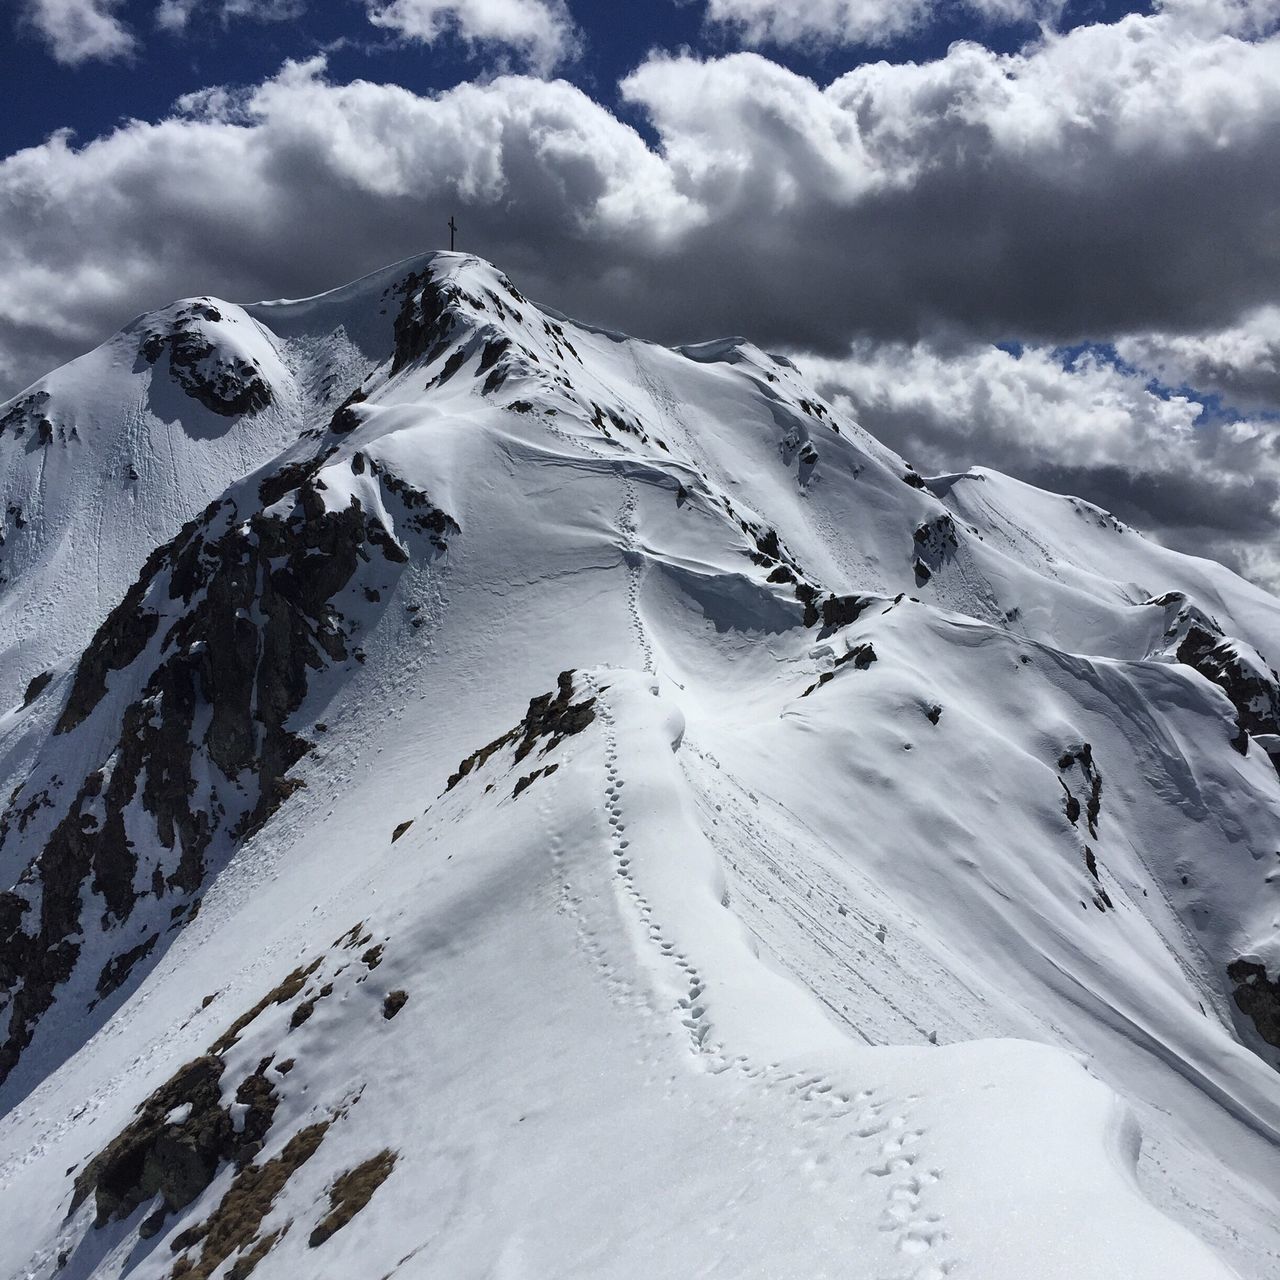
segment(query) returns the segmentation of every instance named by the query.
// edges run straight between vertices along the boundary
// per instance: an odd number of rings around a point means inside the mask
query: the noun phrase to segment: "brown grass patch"
[[[397,1154],[389,1149],[384,1150],[339,1176],[329,1189],[330,1211],[311,1233],[308,1243],[311,1248],[317,1247],[350,1222],[367,1204],[376,1190],[392,1172],[397,1161]]]
[[[292,1175],[311,1158],[319,1147],[332,1121],[327,1120],[306,1127],[292,1137],[279,1155],[264,1163],[246,1166],[236,1176],[215,1211],[203,1222],[181,1233],[173,1242],[172,1249],[180,1254],[201,1244],[199,1257],[179,1257],[171,1271],[171,1280],[207,1280],[232,1254],[254,1245],[259,1228]],[[251,1252],[242,1254],[233,1269],[239,1280],[248,1275],[282,1233],[277,1232],[262,1239],[271,1241],[264,1249],[260,1240]]]

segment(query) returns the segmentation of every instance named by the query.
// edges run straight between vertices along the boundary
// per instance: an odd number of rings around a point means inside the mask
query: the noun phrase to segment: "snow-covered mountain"
[[[149,315],[0,408],[0,481],[7,513],[0,559],[0,976],[0,1275],[31,1277],[748,1277],[1200,1278],[1280,1275],[1280,776],[1280,602],[1216,564],[1166,551],[1086,502],[1041,492],[991,471],[925,478],[818,397],[793,365],[736,339],[670,350],[578,324],[534,304],[488,263],[443,252],[411,260],[317,299],[240,306],[200,297]]]

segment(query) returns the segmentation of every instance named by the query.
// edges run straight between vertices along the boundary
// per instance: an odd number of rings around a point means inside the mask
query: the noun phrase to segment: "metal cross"
[[[456,223],[452,214],[448,224],[450,232],[450,248],[452,252],[455,247],[455,239],[457,228]]]

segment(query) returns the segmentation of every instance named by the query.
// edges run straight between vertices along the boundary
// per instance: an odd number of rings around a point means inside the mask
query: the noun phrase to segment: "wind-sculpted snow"
[[[864,1275],[881,1280],[1205,1280],[1271,1277],[1280,1266],[1280,946],[1279,603],[1220,567],[1165,551],[1087,502],[1040,492],[989,471],[926,478],[816,396],[795,366],[738,338],[665,350],[540,309],[488,263],[442,253],[412,259],[319,298],[242,306],[196,298],[155,313],[0,411],[9,520],[0,608],[0,666],[12,709],[0,721],[0,987],[5,1040],[0,1109],[0,1273],[36,1277],[557,1277]],[[128,480],[121,460],[161,423],[175,469]],[[48,637],[19,621],[19,601],[45,600]],[[140,519],[126,525],[108,499],[122,483]]]

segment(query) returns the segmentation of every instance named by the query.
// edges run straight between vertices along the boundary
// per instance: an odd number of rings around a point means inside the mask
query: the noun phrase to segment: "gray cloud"
[[[680,185],[716,214],[687,238],[702,293],[720,297],[769,341],[794,336],[835,349],[852,331],[907,338],[949,327],[973,334],[1066,339],[1153,328],[1187,331],[1226,324],[1275,296],[1280,277],[1272,224],[1280,193],[1280,40],[1250,43],[1225,35],[1196,39],[1170,17],[1134,18],[1049,39],[1022,55],[1004,58],[976,45],[959,45],[935,63],[863,66],[824,90],[748,54],[701,64],[689,59],[650,60],[623,87],[655,122]]]
[[[571,85],[507,76],[424,99],[394,85],[327,83],[321,63],[289,68],[256,90],[195,94],[172,120],[131,124],[77,149],[63,137],[0,162],[0,359],[10,383],[30,373],[40,331],[51,359],[177,289],[256,294],[318,288],[434,241],[450,212],[464,219],[466,244],[520,273],[529,286],[563,308],[669,340],[742,330],[762,341],[840,352],[855,335],[901,340],[942,333],[1063,340],[1149,331],[1176,335],[1228,328],[1280,292],[1274,209],[1280,206],[1280,36],[1255,41],[1190,31],[1184,18],[1162,13],[1048,38],[1012,57],[962,43],[934,63],[863,66],[823,88],[753,53],[715,59],[651,56],[621,86],[626,101],[651,121],[658,147]]]
[[[1246,316],[1241,323],[1224,329],[1200,334],[1149,333],[1125,336],[1116,342],[1122,358],[1153,373],[1168,386],[1188,385],[1219,394],[1230,405],[1245,411],[1274,411],[1280,408],[1280,307],[1264,307]]]
[[[1194,554],[1204,554],[1204,536],[1211,535],[1222,557],[1240,563],[1245,552],[1233,544],[1238,541],[1249,542],[1272,535],[1276,525],[1280,483],[1275,475],[1247,478],[1226,474],[1203,474],[1191,471],[1154,473],[1111,464],[1090,467],[1045,462],[1027,469],[1036,484],[1054,491],[1068,493],[1089,492],[1092,501]]]

